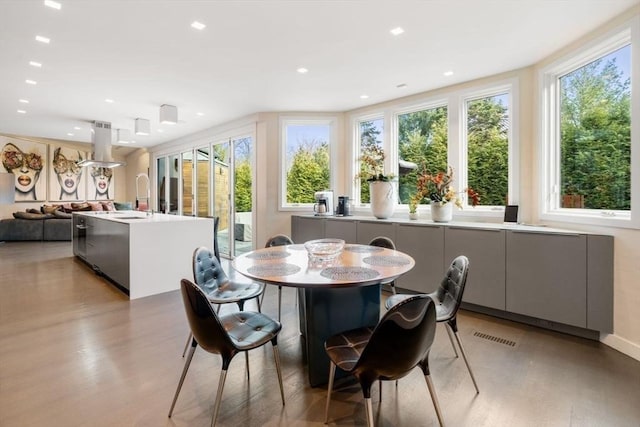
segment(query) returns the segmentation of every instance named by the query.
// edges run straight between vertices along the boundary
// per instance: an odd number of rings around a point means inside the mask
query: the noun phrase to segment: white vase
[[[452,220],[453,203],[446,203],[442,204],[438,202],[435,202],[430,205],[431,207],[431,217],[434,222],[448,222]]]
[[[417,220],[418,218],[419,217],[417,212],[410,212],[409,215],[409,219],[412,220]]]
[[[372,181],[368,184],[370,185],[370,200],[372,212],[375,217],[379,219],[385,219],[391,217],[394,212],[396,204],[395,187],[393,182],[387,181]]]

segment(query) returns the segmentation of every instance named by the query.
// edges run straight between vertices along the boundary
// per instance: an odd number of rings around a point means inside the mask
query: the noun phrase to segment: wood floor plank
[[[209,426],[220,367],[220,358],[198,349],[171,419],[166,417],[184,361],[180,356],[189,330],[178,291],[132,301],[72,255],[69,242],[15,242],[0,245],[0,427],[62,426]],[[459,327],[481,391],[477,396],[462,360],[455,358],[443,327],[439,325],[431,356],[432,376],[448,426],[640,426],[640,363],[602,344],[470,312],[460,312]],[[270,345],[250,353],[251,379],[247,380],[243,358],[232,361],[224,391],[218,426],[323,426],[326,389],[308,387],[297,323],[295,291],[283,288],[283,328],[279,340],[285,390],[286,406],[282,408]],[[421,371],[415,370],[395,387],[394,383],[384,383],[381,403],[375,385],[373,390],[374,416],[378,426],[434,426],[438,423]],[[349,383],[333,393],[329,425],[342,426],[367,425],[360,387]],[[268,287],[263,312],[277,317],[277,289]],[[513,341],[514,347],[474,336],[475,331]],[[222,312],[236,309],[226,305]]]

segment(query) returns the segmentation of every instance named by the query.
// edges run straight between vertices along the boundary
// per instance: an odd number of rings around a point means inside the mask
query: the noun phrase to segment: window
[[[466,159],[467,186],[480,194],[480,205],[487,206],[501,206],[509,204],[508,195],[509,171],[509,140],[510,130],[509,107],[509,92],[498,93],[498,94],[471,99],[467,98],[465,102],[466,128]]]
[[[282,141],[282,173],[281,206],[288,207],[313,205],[315,192],[332,188],[331,160],[331,142],[334,138],[334,120],[283,119],[281,123]]]
[[[358,122],[358,139],[360,143],[359,148],[360,159],[364,155],[369,155],[374,157],[383,150],[383,144],[384,118],[380,117],[369,120],[363,120]],[[364,177],[362,177],[362,168],[365,166],[360,162],[360,173],[361,173],[359,181],[360,191],[360,203],[370,203],[369,185]]]
[[[398,185],[400,204],[408,204],[409,200],[416,190],[417,173],[424,168],[427,171],[434,173],[447,170],[448,164],[448,111],[446,105],[433,107],[405,113],[397,115],[398,167]],[[427,203],[424,199],[421,203]]]
[[[632,164],[632,121],[631,60],[632,56],[631,29],[628,28],[593,44],[589,47],[548,67],[542,74],[544,129],[543,148],[545,165],[542,186],[545,192],[542,207],[542,218],[601,224],[627,226],[632,225],[632,190],[631,186]]]

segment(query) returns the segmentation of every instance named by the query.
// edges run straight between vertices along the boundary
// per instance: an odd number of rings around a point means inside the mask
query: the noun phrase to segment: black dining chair
[[[222,365],[211,425],[215,425],[218,414],[227,372],[231,361],[236,354],[258,348],[271,341],[274,356],[283,407],[285,403],[279,354],[277,343],[277,337],[282,325],[261,313],[244,311],[236,312],[220,316],[214,311],[207,296],[200,287],[186,279],[181,279],[181,291],[185,309],[192,334],[191,346],[173,399],[168,417],[172,416],[173,411],[195,351],[198,346],[210,353],[220,354],[222,361]]]
[[[261,312],[261,306],[259,296],[264,292],[265,284],[251,281],[238,281],[230,279],[224,271],[214,253],[205,247],[199,247],[194,252],[192,260],[193,273],[194,281],[202,290],[211,304],[218,304],[217,311],[218,313],[222,304],[236,303],[241,311],[244,309],[245,301],[255,298],[258,306],[258,311]],[[191,340],[191,335],[190,335],[183,351],[184,356]]]
[[[393,250],[397,250],[394,243],[393,240],[387,237],[383,236],[379,236],[372,239],[369,244],[371,246],[380,247]],[[390,282],[384,282],[380,284],[385,285],[389,285],[394,296],[396,293],[395,281]]]
[[[479,393],[479,389],[470,365],[459,334],[457,324],[457,313],[461,304],[466,284],[469,267],[469,259],[462,255],[455,258],[452,262],[437,290],[429,294],[436,303],[436,318],[437,322],[445,322],[445,326],[456,357],[457,359],[458,355],[453,337],[454,335],[477,393]],[[388,298],[385,304],[385,308],[389,309],[405,299],[413,296],[406,294],[397,294]]]
[[[427,295],[416,295],[402,301],[386,312],[375,328],[359,328],[334,335],[325,341],[325,349],[330,361],[329,383],[325,413],[325,424],[328,423],[329,410],[336,366],[355,377],[359,382],[364,396],[367,420],[368,427],[374,426],[371,398],[371,387],[374,382],[380,380],[396,380],[408,375],[417,365],[422,369],[435,409],[440,425],[444,423],[437,397],[430,375],[429,354],[435,336],[436,312],[433,300]]]
[[[282,234],[278,234],[269,238],[265,244],[265,248],[273,247],[278,246],[284,246],[294,244],[293,240],[289,236]],[[278,320],[281,321],[281,313],[282,291],[282,287],[280,284],[278,287]],[[264,301],[264,293],[262,298]]]

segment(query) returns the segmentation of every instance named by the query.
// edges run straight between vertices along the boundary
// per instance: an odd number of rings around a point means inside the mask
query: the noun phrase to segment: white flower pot
[[[442,204],[438,202],[433,202],[435,203],[431,203],[431,217],[434,222],[448,222],[452,220],[453,203],[450,202]]]
[[[394,183],[389,181],[369,181],[370,189],[370,197],[371,209],[374,216],[379,219],[385,219],[391,217],[394,212],[396,204],[395,187]]]
[[[419,217],[417,212],[412,212],[414,213],[409,213],[409,219],[412,220],[417,220],[418,218]]]

